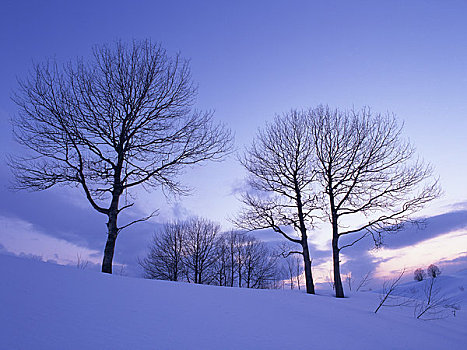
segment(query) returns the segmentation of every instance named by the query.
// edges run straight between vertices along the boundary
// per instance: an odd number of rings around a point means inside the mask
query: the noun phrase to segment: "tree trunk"
[[[335,199],[333,191],[332,183],[330,180],[328,186],[331,213],[332,235],[332,243],[333,263],[334,285],[336,298],[344,298],[344,292],[340,272],[340,251],[338,245],[339,234],[338,229],[338,215],[335,203]]]
[[[108,235],[106,245],[104,250],[104,254],[102,266],[102,272],[112,274],[112,265],[114,253],[115,245],[117,237],[118,232],[117,221],[117,211],[113,210],[109,215],[109,219],[107,224],[108,228]]]
[[[306,293],[309,294],[315,294],[314,284],[312,276],[311,265],[311,263],[307,241],[305,239],[305,241],[302,245],[303,250],[304,268],[306,284]]]
[[[315,294],[314,284],[312,276],[310,255],[308,245],[306,228],[303,211],[303,204],[301,198],[301,192],[299,188],[297,180],[295,176],[294,183],[296,196],[297,212],[299,220],[300,229],[301,235],[301,243],[303,251],[304,267],[306,283],[306,290],[307,294]]]
[[[336,296],[338,298],[344,298],[344,293],[340,272],[340,252],[338,246],[338,236],[333,234],[332,244],[333,256],[333,265],[334,281]]]
[[[300,274],[300,268],[298,260],[297,262],[297,271],[296,271],[297,285],[299,290],[301,289],[301,285],[300,287],[301,282],[300,279],[301,281]]]
[[[242,274],[241,269],[242,267],[239,262],[238,273],[238,287],[241,288],[242,288]]]
[[[231,252],[230,250],[231,266],[231,274],[230,287],[232,287],[234,286],[235,270],[235,265],[233,249],[234,249],[232,243],[231,244],[231,248],[230,246]]]
[[[107,225],[108,229],[108,235],[106,245],[104,250],[104,254],[102,266],[102,272],[112,274],[112,267],[115,245],[118,233],[117,218],[118,220],[118,209],[120,196],[122,192],[122,188],[119,181],[120,171],[115,176],[114,188],[112,194],[112,199],[108,215],[108,221]]]
[[[199,283],[198,278],[198,262],[197,258],[198,260],[197,256],[195,261],[194,268],[194,283],[197,284]]]
[[[109,232],[104,252],[104,254],[102,266],[102,272],[112,274],[112,264],[115,246],[116,240],[116,235],[111,235]]]

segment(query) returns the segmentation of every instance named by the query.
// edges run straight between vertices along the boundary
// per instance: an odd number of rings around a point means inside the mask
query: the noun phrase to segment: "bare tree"
[[[411,304],[411,300],[399,295],[395,294],[396,289],[399,287],[400,281],[405,273],[405,269],[403,269],[397,277],[393,279],[384,282],[383,287],[380,293],[380,302],[376,309],[375,309],[374,313],[377,313],[381,307],[389,307],[408,306]]]
[[[352,277],[352,273],[350,272],[346,275],[345,279],[345,283],[346,282],[350,292],[351,290],[352,292],[353,281]]]
[[[85,270],[87,267],[89,263],[89,261],[87,260],[83,260],[81,254],[77,253],[77,262],[76,266],[78,269]]]
[[[170,57],[162,47],[147,41],[134,41],[128,45],[118,41],[114,44],[99,46],[94,49],[93,59],[89,61],[81,59],[60,66],[54,61],[36,65],[28,78],[20,82],[18,91],[13,97],[20,110],[13,123],[16,140],[30,151],[29,155],[12,157],[9,162],[17,180],[15,189],[42,190],[58,185],[69,185],[81,188],[90,204],[95,210],[107,216],[107,241],[104,252],[102,272],[111,273],[116,239],[121,230],[135,223],[149,219],[154,214],[123,224],[118,223],[118,215],[135,203],[120,200],[122,195],[141,185],[146,189],[161,187],[171,193],[186,193],[187,189],[176,179],[188,166],[207,160],[220,160],[231,148],[232,134],[223,126],[213,122],[213,113],[193,111],[197,90],[191,79],[189,63],[178,55]]]
[[[302,279],[303,268],[302,264],[297,256],[294,257],[295,261],[295,271],[297,286],[300,291],[302,283],[301,281]]]
[[[248,235],[244,235],[240,249],[239,260],[241,260],[241,264],[239,264],[240,271],[239,280],[243,281],[241,286],[248,288],[269,288],[277,272],[276,267],[276,258],[268,248],[265,243],[260,241],[253,237]]]
[[[199,284],[210,284],[215,280],[216,276],[214,268],[217,259],[216,248],[220,230],[220,226],[214,222],[201,218],[191,218],[185,222],[184,226],[185,234],[185,241],[183,245],[183,256],[186,278],[188,282]]]
[[[216,255],[216,260],[214,268],[216,272],[215,274],[214,283],[220,286],[229,286],[230,267],[229,262],[228,246],[226,242],[226,237],[229,234],[224,234],[217,240]]]
[[[120,265],[120,267],[117,271],[116,273],[117,275],[125,277],[129,275],[128,274],[126,270],[126,265]]]
[[[425,282],[423,294],[422,298],[416,304],[414,310],[414,315],[417,319],[430,320],[448,317],[451,313],[455,316],[455,312],[460,309],[459,303],[455,298],[449,297],[442,293],[441,288],[436,285],[436,277],[431,276]]]
[[[237,226],[246,230],[271,229],[290,241],[300,245],[300,249],[294,252],[301,255],[303,259],[307,293],[314,294],[314,285],[312,276],[311,263],[308,241],[308,230],[312,227],[314,212],[317,208],[316,199],[311,187],[316,175],[313,164],[313,142],[303,115],[295,111],[278,117],[257,134],[256,139],[240,160],[242,164],[249,173],[248,184],[250,189],[241,197],[245,206],[243,210],[234,221]],[[285,227],[292,227],[295,232],[291,234]]]
[[[329,271],[329,276],[328,274],[327,281],[328,285],[332,288],[333,291],[335,291],[335,282],[333,274],[333,271],[332,266]]]
[[[356,291],[358,292],[359,291],[363,289],[361,288],[365,288],[372,279],[371,277],[372,271],[368,271],[364,276],[362,276],[358,284],[357,285]]]
[[[374,114],[367,108],[360,111],[345,111],[333,110],[323,105],[308,111],[309,130],[311,134],[316,158],[315,164],[321,191],[327,199],[327,204],[324,208],[327,219],[331,225],[334,278],[336,297],[344,297],[340,268],[340,252],[345,248],[350,247],[370,235],[377,246],[382,244],[383,233],[399,231],[404,224],[413,220],[413,214],[420,210],[427,203],[440,195],[437,181],[432,179],[432,168],[416,158],[414,148],[402,135],[402,126],[396,121],[395,116]],[[359,220],[361,225],[355,225]]]
[[[233,287],[237,283],[240,287],[242,283],[237,280],[241,279],[240,262],[239,256],[240,250],[241,238],[240,234],[236,231],[231,231],[228,233],[224,234],[224,238],[223,242],[225,245],[225,250],[227,254],[227,278],[228,284],[226,285]]]
[[[154,234],[152,242],[149,247],[149,254],[144,258],[138,262],[143,269],[145,278],[175,281],[182,280],[184,276],[183,251],[184,245],[186,240],[185,235],[185,223],[180,221],[173,221],[175,222],[166,223],[163,228]]]
[[[235,286],[247,288],[268,288],[273,285],[278,273],[276,263],[277,258],[264,242],[260,241],[246,233],[240,233],[235,231],[231,231],[221,235],[221,237],[218,241],[218,252],[216,266],[216,281],[219,285],[228,286]]]
[[[289,280],[290,288],[294,289],[296,285],[299,290],[301,289],[301,276],[303,272],[303,267],[298,255],[296,254],[292,254],[294,255],[289,255],[285,258],[285,262],[287,274]]]

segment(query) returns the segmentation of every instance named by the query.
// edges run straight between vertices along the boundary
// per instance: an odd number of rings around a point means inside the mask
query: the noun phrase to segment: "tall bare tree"
[[[440,192],[437,180],[433,179],[431,167],[418,159],[413,146],[402,136],[402,127],[392,115],[373,114],[368,108],[358,111],[344,111],[334,110],[326,106],[320,106],[308,112],[309,127],[316,159],[315,166],[321,191],[327,199],[327,204],[324,208],[331,226],[334,279],[336,297],[344,297],[340,269],[340,253],[343,249],[351,246],[368,236],[372,237],[377,247],[381,244],[384,233],[400,230],[404,224],[414,220],[412,216],[429,202],[437,197]]]
[[[300,245],[300,249],[291,253],[298,253],[303,257],[307,293],[314,294],[314,285],[312,276],[311,263],[308,241],[308,230],[312,225],[317,204],[312,185],[316,177],[316,172],[313,165],[314,147],[312,136],[309,132],[306,118],[302,113],[293,111],[282,116],[278,116],[262,130],[258,133],[256,139],[241,159],[241,163],[249,173],[248,182],[250,190],[241,197],[245,207],[234,221],[237,226],[246,230],[271,229],[280,234],[287,240]],[[292,227],[295,233],[291,233],[285,227]]]
[[[218,278],[217,283],[222,286],[228,286],[232,287],[238,285],[239,265],[239,258],[238,258],[241,248],[242,234],[237,231],[231,230],[231,231],[223,233],[218,241],[218,247],[216,267]]]
[[[184,279],[185,274],[183,249],[186,242],[184,222],[177,221],[164,224],[162,229],[155,233],[152,241],[149,247],[149,252],[147,256],[139,262],[144,271],[144,278],[174,281],[179,281]]]
[[[219,238],[217,246],[216,253],[217,258],[214,266],[215,272],[214,284],[221,286],[234,286],[232,281],[232,285],[230,285],[229,278],[232,272],[233,274],[233,269],[231,269],[230,261],[229,257],[228,246],[226,243],[226,238],[228,234],[224,234]]]
[[[217,243],[220,233],[220,226],[209,220],[195,217],[188,220],[184,223],[185,242],[183,248],[183,258],[186,275],[186,280],[191,283],[202,284],[210,284],[216,279],[216,273],[214,267],[217,260]]]
[[[302,264],[299,258],[300,257],[295,254],[291,255],[286,255],[284,267],[284,270],[289,280],[290,289],[295,289],[295,284],[300,291],[301,288],[301,276],[303,272]]]
[[[113,44],[95,47],[92,60],[79,59],[61,66],[53,61],[35,65],[29,77],[21,81],[14,99],[20,110],[14,121],[14,131],[17,141],[31,151],[27,156],[12,157],[9,162],[17,178],[16,189],[43,190],[56,185],[68,185],[80,187],[94,210],[107,216],[108,235],[103,257],[102,272],[111,273],[116,239],[121,230],[139,221],[147,220],[151,215],[122,225],[117,222],[122,211],[132,206],[133,202],[122,202],[121,195],[141,185],[146,189],[161,187],[170,192],[185,193],[187,189],[176,179],[188,166],[207,160],[220,160],[231,148],[232,135],[224,126],[214,123],[212,113],[193,111],[197,90],[191,79],[189,63],[178,55],[168,56],[163,48],[146,40],[126,44],[119,41]]]

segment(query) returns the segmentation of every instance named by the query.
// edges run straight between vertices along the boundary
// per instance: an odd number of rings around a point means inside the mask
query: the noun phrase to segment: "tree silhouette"
[[[152,215],[123,224],[118,224],[118,216],[126,209],[132,206],[135,202],[122,201],[122,194],[133,191],[138,186],[148,189],[160,187],[171,193],[186,193],[187,189],[176,179],[186,167],[207,160],[219,160],[230,151],[232,144],[232,134],[223,126],[214,122],[212,112],[193,111],[197,90],[191,79],[189,63],[178,55],[170,57],[162,47],[147,40],[126,44],[118,41],[111,45],[95,46],[93,58],[89,61],[79,59],[61,66],[54,61],[36,65],[28,78],[21,81],[14,99],[20,110],[13,122],[16,140],[30,151],[28,155],[10,157],[9,163],[17,179],[15,189],[44,190],[57,185],[68,185],[80,187],[92,207],[107,217],[107,241],[104,252],[102,272],[111,273],[116,239],[121,230],[135,223],[149,219]]]

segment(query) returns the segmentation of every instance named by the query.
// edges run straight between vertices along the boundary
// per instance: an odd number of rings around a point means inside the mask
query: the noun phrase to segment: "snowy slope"
[[[459,272],[454,276],[439,275],[434,281],[433,290],[438,293],[438,297],[442,297],[454,301],[463,308],[467,308],[467,269]],[[419,282],[417,281],[412,281],[400,284],[394,292],[395,295],[405,296],[406,297],[416,299],[421,299],[425,298],[425,290],[430,282],[430,278],[426,278],[425,280]]]
[[[375,315],[373,311],[378,301],[378,295],[374,293],[359,293],[340,300],[324,295],[312,296],[289,291],[252,290],[195,285],[120,277],[0,255],[0,276],[2,283],[0,290],[0,349],[222,349],[375,349],[467,349],[467,318],[463,310],[455,317],[434,321],[415,320],[410,312],[396,308],[388,308]]]

